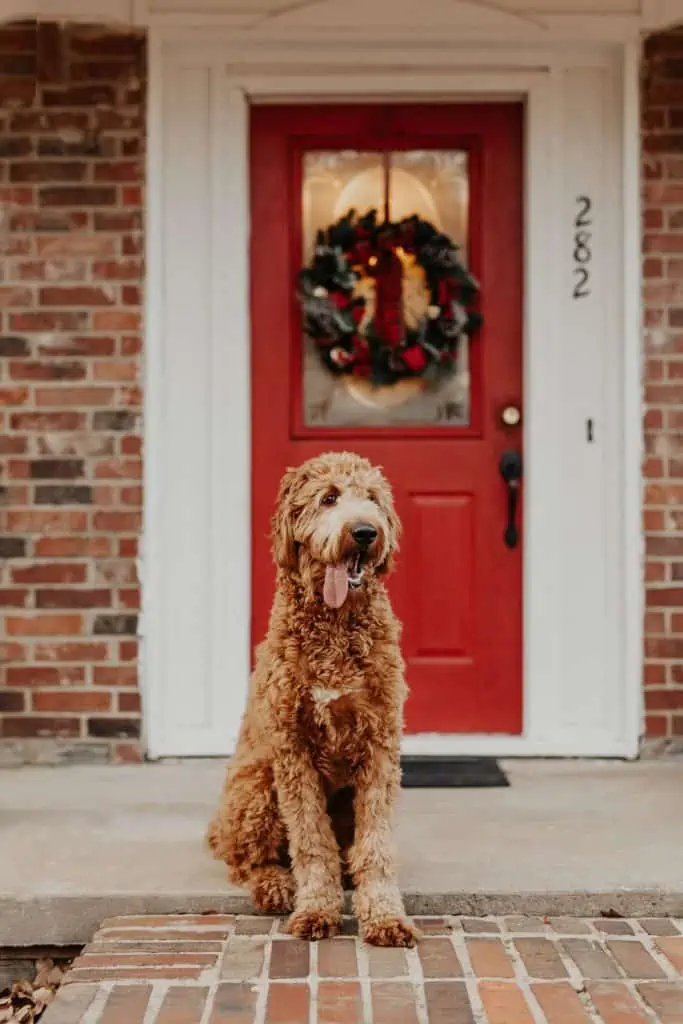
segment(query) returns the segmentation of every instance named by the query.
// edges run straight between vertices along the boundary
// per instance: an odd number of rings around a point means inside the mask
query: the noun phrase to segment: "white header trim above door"
[[[640,602],[637,595],[639,548],[632,547],[640,502],[634,479],[640,390],[637,377],[640,343],[631,297],[639,294],[637,205],[633,191],[638,171],[637,64],[631,52],[589,50],[528,67],[515,51],[491,51],[479,67],[470,66],[467,51],[450,53],[458,72],[437,70],[425,52],[423,66],[404,67],[386,50],[387,70],[363,70],[364,56],[346,53],[347,67],[321,71],[313,48],[295,69],[264,68],[262,47],[240,50],[175,37],[153,43],[150,122],[149,294],[147,404],[147,497],[144,605],[144,691],[150,755],[221,755],[231,752],[245,701],[249,667],[250,551],[250,460],[248,258],[248,103],[271,99],[331,100],[368,95],[385,100],[440,96],[446,99],[524,97],[527,107],[525,273],[525,605],[524,728],[522,737],[408,737],[405,749],[502,754],[634,756],[637,752],[640,717]],[[576,197],[589,190],[594,202],[593,254],[594,292],[580,308],[572,299],[575,266],[571,263]],[[211,454],[196,463],[193,492],[166,470],[175,443],[198,454],[207,443]],[[203,308],[204,325],[187,337],[179,295]],[[178,374],[185,394],[182,422],[169,416]],[[597,444],[586,445],[586,416],[598,424]],[[186,584],[172,561],[179,551],[187,575]],[[177,627],[189,610],[188,635]],[[634,251],[623,265],[625,243]]]

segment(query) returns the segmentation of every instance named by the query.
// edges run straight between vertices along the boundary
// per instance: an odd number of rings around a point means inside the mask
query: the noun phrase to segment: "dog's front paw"
[[[288,924],[288,933],[300,938],[314,941],[332,937],[338,932],[340,925],[340,914],[332,911],[312,910],[306,910],[296,911],[291,917]]]
[[[281,915],[290,913],[294,905],[295,895],[294,879],[289,871],[282,867],[273,865],[255,870],[250,883],[252,899],[256,908],[264,913],[276,915]]]
[[[413,947],[420,937],[419,931],[406,919],[398,917],[385,917],[365,921],[362,925],[362,932],[364,940],[371,945],[390,947]]]

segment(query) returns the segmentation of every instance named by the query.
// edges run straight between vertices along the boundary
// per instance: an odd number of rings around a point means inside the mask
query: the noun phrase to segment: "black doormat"
[[[401,757],[402,788],[479,788],[506,787],[511,784],[495,758],[484,757],[430,756],[407,755]]]

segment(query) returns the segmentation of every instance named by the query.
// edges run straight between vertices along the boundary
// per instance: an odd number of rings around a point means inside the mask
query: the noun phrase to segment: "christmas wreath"
[[[334,374],[351,374],[369,379],[376,386],[391,384],[401,379],[446,373],[452,370],[461,336],[471,337],[482,321],[475,308],[479,287],[458,258],[458,246],[428,222],[414,215],[397,223],[378,222],[376,209],[359,218],[352,209],[333,225],[317,234],[313,260],[298,274],[298,295],[306,334],[314,341],[327,368]],[[405,315],[403,297],[404,268],[409,265],[418,268],[424,283],[423,313],[409,322]],[[373,310],[368,311],[368,299],[358,291],[362,280],[374,282]]]

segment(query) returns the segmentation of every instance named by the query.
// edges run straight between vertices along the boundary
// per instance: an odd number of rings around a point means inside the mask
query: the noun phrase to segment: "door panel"
[[[354,450],[383,466],[394,489],[405,532],[397,571],[389,584],[396,611],[404,622],[404,648],[411,694],[405,715],[411,732],[521,732],[522,549],[504,545],[508,492],[497,467],[505,449],[521,450],[521,425],[506,427],[500,418],[504,406],[522,401],[522,107],[516,104],[414,105],[255,107],[251,116],[253,505],[253,637],[259,641],[265,629],[274,585],[267,537],[278,481],[284,469],[326,449]],[[431,219],[464,248],[463,257],[480,284],[483,327],[459,354],[455,374],[438,389],[414,389],[409,394],[371,393],[359,381],[331,376],[303,334],[295,296],[295,273],[309,259],[316,228],[328,226],[348,206],[376,205],[382,167],[393,220],[414,212]],[[421,316],[419,283],[412,293],[408,270],[403,271],[404,317]]]

